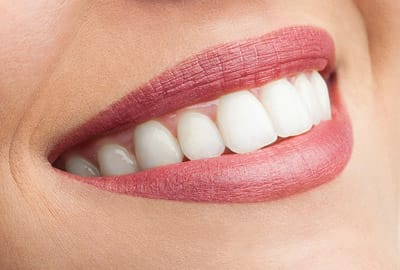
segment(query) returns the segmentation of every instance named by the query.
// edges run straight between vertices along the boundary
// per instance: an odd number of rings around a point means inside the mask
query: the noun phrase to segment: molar
[[[96,177],[100,176],[100,173],[98,168],[92,163],[80,155],[74,154],[68,156],[65,163],[65,167],[66,171],[70,172],[70,173],[84,177]]]

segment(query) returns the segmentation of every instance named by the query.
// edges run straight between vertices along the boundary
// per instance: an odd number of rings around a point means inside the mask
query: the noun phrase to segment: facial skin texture
[[[400,2],[396,0],[372,1],[312,1],[92,1],[88,0],[18,1],[0,0],[0,121],[0,269],[398,269],[398,194],[400,135],[398,72],[400,68],[399,46],[400,42]],[[337,49],[337,70],[341,91],[353,123],[355,144],[352,158],[346,170],[334,181],[311,191],[276,201],[256,204],[226,205],[198,204],[136,198],[105,192],[69,179],[55,172],[47,161],[47,154],[58,138],[82,124],[117,100],[169,67],[210,46],[256,36],[290,25],[313,25],[324,28],[333,36]]]

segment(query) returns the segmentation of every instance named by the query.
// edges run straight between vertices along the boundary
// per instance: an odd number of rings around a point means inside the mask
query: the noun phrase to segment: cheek
[[[59,57],[69,38],[73,32],[73,28],[76,20],[74,22],[74,11],[78,11],[78,4],[76,0],[68,1],[57,0],[49,1],[42,0],[30,1],[25,1],[21,0],[13,1],[5,0],[0,3],[0,26],[0,61],[2,64],[2,71],[0,74],[0,81],[3,88],[15,91],[20,89],[24,91],[35,88],[46,76],[50,72],[52,67]]]

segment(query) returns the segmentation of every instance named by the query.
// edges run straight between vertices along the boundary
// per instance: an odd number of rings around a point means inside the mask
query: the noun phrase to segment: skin
[[[398,269],[398,206],[400,145],[398,72],[400,68],[400,2],[396,0],[368,1],[312,1],[122,1],[58,0],[16,1],[0,0],[0,103],[0,146],[0,269]],[[73,181],[55,172],[47,161],[47,153],[59,137],[85,122],[117,100],[172,65],[210,46],[260,35],[285,26],[310,24],[325,28],[334,38],[337,49],[337,69],[341,92],[353,122],[355,144],[352,159],[344,172],[336,180],[311,191],[276,201],[256,204],[226,205],[196,204],[136,198],[109,193]]]

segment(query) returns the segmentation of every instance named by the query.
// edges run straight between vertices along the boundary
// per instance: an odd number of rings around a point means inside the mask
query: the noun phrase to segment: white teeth
[[[138,171],[138,166],[135,158],[128,150],[121,146],[114,144],[106,144],[99,148],[97,156],[101,174],[103,176],[108,176],[129,174]]]
[[[220,156],[224,152],[225,146],[221,136],[214,122],[204,114],[188,111],[180,115],[177,127],[178,139],[183,152],[188,159],[193,160],[215,157]]]
[[[100,176],[99,169],[98,171],[97,167],[83,157],[76,155],[72,155],[67,158],[65,165],[65,168],[67,172],[84,177],[96,177]]]
[[[219,105],[217,109],[217,123],[220,130],[226,146],[235,153],[244,153],[253,151],[259,149],[276,141],[277,136],[268,115],[259,100],[252,94],[248,91],[241,91],[230,94],[221,97]]]
[[[134,134],[134,141],[136,157],[141,169],[147,169],[181,162],[184,158],[176,138],[172,135],[170,131],[160,123],[156,121],[148,121],[136,127]]]
[[[324,120],[330,120],[331,118],[331,109],[328,86],[325,81],[322,77],[317,71],[313,71],[311,74],[310,79],[311,84],[313,85],[314,89],[317,93],[318,100],[321,106],[322,110],[322,115],[321,119]]]
[[[322,110],[321,105],[320,105],[318,100],[316,91],[314,90],[313,86],[305,74],[304,73],[299,75],[295,78],[294,79],[293,83],[297,90],[302,100],[303,104],[305,104],[305,105],[314,125],[316,125],[321,122]]]
[[[282,79],[271,83],[261,88],[261,100],[269,114],[274,127],[278,136],[283,137],[295,136],[303,133],[309,130],[312,126],[312,122],[307,111],[300,98],[295,87],[286,79]]]
[[[152,120],[139,125],[134,129],[133,136],[135,155],[122,146],[126,137],[119,137],[123,142],[119,144],[106,144],[97,149],[98,168],[88,160],[77,154],[66,156],[65,171],[85,177],[123,175],[160,166],[173,164],[182,162],[185,156],[190,160],[196,160],[217,157],[223,154],[226,147],[235,153],[243,154],[260,149],[275,142],[279,136],[283,138],[299,135],[306,132],[324,120],[330,120],[332,116],[328,85],[317,70],[310,73],[303,73],[289,79],[281,79],[255,89],[239,91],[222,96],[218,99],[186,108],[183,112],[179,111],[166,116],[166,124],[174,129],[176,124],[177,139],[166,126],[157,121]],[[216,112],[216,124],[211,118],[207,115],[214,115]]]

